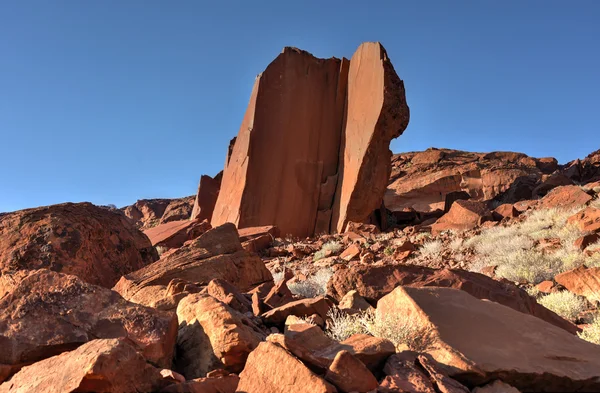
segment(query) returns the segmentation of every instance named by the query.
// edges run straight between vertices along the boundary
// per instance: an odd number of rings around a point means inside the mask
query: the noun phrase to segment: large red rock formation
[[[215,178],[205,175],[201,176],[201,177],[190,218],[192,220],[198,219],[200,221],[206,220],[211,221],[214,209],[218,196],[222,178],[222,171]]]
[[[231,221],[240,228],[267,225],[277,225],[283,234],[302,236],[342,229],[348,220],[363,221],[380,205],[389,174],[390,157],[389,142],[406,128],[408,121],[408,108],[405,101],[403,84],[396,74],[382,46],[378,43],[361,44],[350,63],[347,59],[318,59],[306,52],[293,48],[286,48],[256,80],[242,125],[225,166],[221,188],[212,219],[213,227]]]
[[[494,199],[512,203],[520,199],[531,199],[534,188],[541,182],[545,175],[550,174],[559,167],[554,158],[533,158],[521,153],[506,152],[477,153],[445,149],[430,149],[420,152],[403,153],[392,156],[392,172],[384,199],[386,207],[393,211],[400,211],[405,208],[413,208],[418,211],[426,212],[444,208],[446,194],[463,191],[469,194],[472,199],[480,201]]]
[[[120,209],[137,227],[143,230],[153,227],[159,224],[166,223],[172,221],[188,219],[191,215],[194,203],[194,196],[173,199],[146,199],[138,200],[135,204],[124,207]]]
[[[158,259],[158,255],[147,237],[133,226],[126,218],[119,213],[87,203],[66,203],[51,206],[28,209],[6,214],[0,216],[0,271],[4,273],[27,269],[47,268],[52,270],[75,275],[88,282],[110,288],[124,275],[140,268]]]

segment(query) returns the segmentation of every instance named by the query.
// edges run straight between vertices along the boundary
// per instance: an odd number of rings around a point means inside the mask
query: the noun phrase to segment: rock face
[[[158,391],[166,385],[158,369],[147,362],[142,355],[138,353],[134,347],[125,340],[119,339],[97,339],[89,342],[72,351],[40,361],[30,366],[25,367],[10,380],[0,385],[0,393],[7,393],[102,392],[143,392]]]
[[[142,230],[148,229],[159,224],[180,220],[189,219],[194,205],[194,196],[174,199],[148,199],[138,200],[135,204],[119,209],[133,222],[135,226]]]
[[[399,287],[378,301],[375,318],[383,318],[387,315],[398,314],[416,318],[420,327],[430,327],[433,331],[428,351],[449,376],[470,387],[484,384],[498,379],[522,391],[597,391],[600,387],[600,358],[598,354],[598,347],[541,320],[493,302],[479,300],[463,291],[447,288],[415,288]]]
[[[445,149],[430,149],[421,152],[403,153],[392,156],[392,172],[384,199],[386,207],[392,211],[401,211],[406,208],[412,208],[420,212],[427,212],[444,208],[445,198],[449,193],[464,191],[474,200],[482,201],[496,198],[507,203],[513,203],[517,200],[531,198],[533,189],[542,179],[543,175],[552,173],[558,166],[555,159],[536,159],[521,153],[505,152],[477,153]],[[526,179],[531,182],[531,187],[511,196],[507,194],[512,185]]]
[[[0,215],[0,268],[2,273],[14,272],[23,269],[37,269],[44,268],[68,274],[73,274],[90,283],[111,288],[122,275],[129,273],[157,260],[158,256],[147,237],[137,229],[120,214],[88,203],[66,203],[52,206],[24,210]]]
[[[177,369],[188,379],[203,377],[210,371],[224,368],[233,372],[240,372],[243,368],[249,353],[254,349],[264,337],[261,331],[240,313],[209,295],[199,294],[193,294],[188,296],[180,302],[177,311],[178,319],[180,324],[177,343]]]
[[[430,286],[455,288],[466,292],[480,299],[488,299],[527,314],[533,315],[565,330],[573,334],[579,330],[576,326],[560,317],[556,314],[540,305],[524,291],[512,284],[500,282],[482,274],[462,270],[446,269],[439,270],[426,267],[406,265],[363,266],[359,265],[350,268],[337,270],[328,283],[328,294],[339,300],[347,293],[352,290],[356,290],[364,298],[373,303],[394,290],[397,286],[426,287]]]
[[[213,227],[231,221],[240,228],[276,224],[284,235],[308,236],[317,233],[342,230],[348,220],[363,221],[380,205],[389,174],[389,141],[401,134],[408,124],[408,108],[405,101],[403,84],[394,71],[385,51],[379,43],[366,43],[361,45],[350,62],[345,59],[318,59],[306,52],[293,48],[286,48],[256,80],[243,122],[223,173],[223,179],[212,220]]]
[[[113,291],[86,283],[76,277],[43,269],[34,271],[21,271],[11,275],[5,274],[0,278],[0,341],[4,350],[0,352],[0,365],[9,365],[15,370],[24,365],[73,349],[95,338],[126,338],[137,346],[146,359],[161,367],[167,367],[171,364],[177,331],[177,321],[174,314],[160,311],[134,304],[126,301]]]
[[[596,302],[600,301],[600,268],[598,267],[587,268],[586,266],[581,266],[577,268],[560,274],[555,277],[555,281],[571,292],[586,297],[591,302]]]
[[[336,388],[313,373],[300,361],[284,349],[275,344],[268,342],[262,342],[249,356],[245,367],[240,376],[240,380],[237,391],[247,393],[330,393],[337,392]]]
[[[223,279],[243,291],[267,281],[272,281],[272,276],[259,257],[244,250],[241,245],[236,228],[233,224],[224,224],[205,233],[201,236],[188,244],[170,253],[151,265],[125,276],[113,288],[126,299],[140,304],[149,305],[161,298],[172,280],[178,279],[201,285],[206,285],[213,279]]]
[[[214,209],[218,196],[221,184],[222,176],[222,171],[215,178],[205,175],[201,176],[198,188],[190,218],[192,220],[197,220],[201,221],[206,220],[209,222],[211,221]]]

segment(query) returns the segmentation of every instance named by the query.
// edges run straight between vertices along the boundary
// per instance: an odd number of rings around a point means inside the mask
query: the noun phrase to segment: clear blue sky
[[[405,86],[412,120],[405,134],[391,144],[394,152],[422,150],[432,146],[479,151],[504,150],[521,151],[534,156],[556,156],[561,163],[583,156],[600,147],[600,1],[550,1],[546,0],[482,1],[232,1],[221,2],[128,0],[52,1],[0,1],[0,212],[70,201],[85,201],[122,206],[143,198],[194,195],[200,174],[215,175],[223,166],[228,142],[238,131],[254,79],[285,46],[296,46],[321,57],[349,57],[362,41],[382,41]]]

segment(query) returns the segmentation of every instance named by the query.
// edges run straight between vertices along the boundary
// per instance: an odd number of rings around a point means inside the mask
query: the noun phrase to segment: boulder
[[[168,382],[163,379],[159,369],[148,363],[141,354],[137,352],[135,347],[125,339],[94,339],[72,351],[63,353],[38,362],[24,368],[8,381],[0,385],[0,393],[22,393],[89,392],[143,392],[160,391]]]
[[[417,326],[431,330],[427,352],[433,359],[419,357],[420,363],[431,373],[428,366],[438,367],[440,372],[469,387],[478,386],[499,378],[522,391],[594,391],[600,389],[600,359],[598,347],[539,319],[493,302],[480,300],[463,291],[449,288],[420,288],[398,287],[391,293],[380,299],[377,304],[376,319],[384,319],[389,315],[401,314],[414,319]]]
[[[352,314],[364,311],[373,310],[373,307],[355,290],[351,290],[344,295],[339,302],[338,307],[340,310],[344,310],[347,314],[348,313]]]
[[[242,291],[246,291],[257,285],[272,280],[272,276],[260,258],[243,250],[234,224],[228,223],[208,231],[193,241],[161,258],[160,260],[137,271],[122,277],[120,281],[115,285],[114,290],[121,294],[125,299],[148,305],[157,302],[157,294],[176,278],[200,285],[207,285],[212,279],[223,279]]]
[[[175,362],[177,371],[181,373],[188,379],[204,377],[207,372],[217,369],[222,368],[232,372],[240,372],[243,368],[249,353],[256,348],[260,341],[264,338],[264,334],[247,317],[209,295],[197,293],[189,295],[178,304],[177,315],[180,326],[177,339],[177,357]]]
[[[181,220],[177,221],[172,221],[158,225],[144,231],[144,233],[150,240],[153,246],[159,246],[168,249],[181,247],[186,241],[195,239],[210,229],[211,227],[208,221],[192,220]]]
[[[266,323],[272,325],[283,325],[288,316],[293,315],[300,317],[307,317],[316,314],[325,319],[327,318],[327,314],[333,305],[332,301],[322,296],[320,296],[315,298],[303,299],[287,303],[281,306],[268,311],[261,316]]]
[[[226,304],[235,310],[244,314],[252,311],[252,301],[238,290],[237,288],[226,281],[219,279],[213,279],[206,288],[208,294],[218,300]]]
[[[87,203],[67,203],[51,206],[28,209],[0,215],[0,270],[3,274],[24,269],[47,269],[77,276],[90,283],[110,288],[124,275],[157,260],[158,256],[147,237],[133,226],[124,216],[116,212]]]
[[[274,239],[279,237],[280,233],[278,228],[274,226],[264,226],[260,227],[254,227],[239,229],[238,232],[244,249],[250,252],[259,252],[265,250],[273,244]]]
[[[428,376],[416,365],[416,360],[417,354],[410,351],[404,351],[390,356],[387,360],[383,371],[386,375],[379,386],[378,392],[385,393],[395,393],[399,392],[414,393],[435,393],[434,387]]]
[[[600,232],[598,233],[589,233],[580,237],[575,240],[573,244],[574,248],[584,251],[587,247],[600,241]]]
[[[302,324],[295,324],[287,326],[284,335],[270,335],[267,340],[277,343],[311,366],[312,369],[327,370],[338,353],[343,350],[347,351],[363,363],[372,372],[378,371],[389,356],[395,352],[394,344],[385,339],[363,334],[355,334],[343,341],[339,342],[327,336],[320,327],[306,323]]]
[[[462,231],[472,229],[485,220],[491,220],[492,218],[486,204],[482,202],[467,200],[457,200],[452,205],[449,211],[440,218],[432,225],[431,230],[434,235],[447,230],[457,230]]]
[[[325,375],[325,379],[335,385],[341,392],[369,392],[378,387],[378,382],[374,375],[369,371],[363,363],[347,351],[341,350],[336,355]]]
[[[10,366],[13,372],[20,367],[76,348],[89,341],[98,338],[126,338],[135,345],[147,360],[163,368],[170,366],[177,332],[177,317],[172,313],[160,311],[131,303],[121,298],[117,293],[105,288],[89,284],[74,276],[58,273],[45,269],[32,271],[20,271],[12,275],[4,274],[0,279],[0,341],[4,350],[0,352],[0,365]]]
[[[389,177],[390,159],[389,144],[391,139],[399,136],[408,124],[408,108],[405,101],[403,84],[394,71],[385,51],[379,43],[365,43],[358,48],[351,61],[344,59],[317,59],[307,52],[287,47],[256,79],[247,110],[223,171],[223,179],[211,223],[214,227],[230,221],[240,228],[276,224],[284,235],[309,236],[317,232],[342,231],[348,220],[364,222],[379,207]]]
[[[559,274],[555,277],[555,281],[571,292],[587,298],[591,302],[596,302],[600,301],[600,267],[593,267],[589,268],[585,266],[581,266],[572,270]]]
[[[471,197],[467,192],[463,191],[453,191],[448,193],[445,197],[444,212],[445,213],[449,212],[453,203],[458,200],[469,200]]]
[[[499,206],[492,212],[492,214],[494,219],[499,220],[501,220],[505,218],[514,218],[518,217],[520,213],[515,207],[513,204],[503,204]]]
[[[349,268],[337,270],[329,281],[327,293],[338,301],[350,290],[354,290],[372,304],[385,295],[391,292],[398,286],[425,287],[434,286],[455,288],[466,292],[480,299],[488,299],[527,314],[533,315],[574,334],[580,330],[575,325],[540,305],[523,290],[508,282],[500,282],[482,274],[456,269],[434,269],[426,267],[410,265],[389,265],[371,266],[357,265]]]
[[[569,186],[561,186],[553,189],[540,200],[539,206],[542,208],[556,208],[567,209],[585,205],[593,198],[578,186],[571,185]]]
[[[600,232],[600,209],[592,207],[588,207],[583,210],[568,218],[567,222],[571,224],[577,225],[582,232]]]
[[[240,380],[237,391],[247,393],[328,393],[337,392],[336,388],[313,373],[300,361],[283,348],[271,342],[262,342],[249,356],[244,369],[240,375]]]
[[[206,175],[202,175],[199,182],[198,188],[190,218],[192,220],[196,220],[201,221],[206,220],[209,222],[211,221],[214,209],[218,196],[221,184],[222,172],[221,172],[214,178]]]

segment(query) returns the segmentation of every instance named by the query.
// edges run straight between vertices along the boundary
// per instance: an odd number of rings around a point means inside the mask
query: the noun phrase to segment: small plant
[[[529,296],[536,298],[540,295],[540,291],[538,287],[536,286],[533,286],[526,288],[526,292],[530,295]]]
[[[400,348],[405,345],[410,349],[416,351],[424,351],[430,346],[433,336],[433,329],[429,326],[423,327],[416,318],[406,317],[399,315],[390,315],[383,317],[377,317],[374,311],[371,310],[352,315],[349,315],[342,311],[334,307],[328,313],[329,320],[326,333],[330,337],[338,341],[342,341],[355,334],[369,334],[373,336],[388,339],[398,348]]]
[[[584,328],[582,332],[578,333],[578,336],[582,339],[597,345],[600,345],[600,317],[596,317],[588,326]]]
[[[419,242],[431,238],[431,234],[427,232],[419,232],[419,233],[415,235],[415,242]]]
[[[432,240],[434,241],[429,241],[424,243],[421,247],[420,249],[421,255],[434,257],[438,256],[441,252],[443,248],[442,242],[439,240]]]
[[[391,247],[389,246],[384,249],[384,253],[386,256],[390,256],[394,254],[394,249]]]
[[[591,206],[595,208],[600,209],[600,197],[591,202],[590,205]],[[595,192],[600,194],[600,187],[597,187],[593,189]]]
[[[586,310],[587,306],[585,301],[569,291],[561,291],[546,295],[538,299],[538,303],[556,313],[562,317],[569,320],[575,320],[580,313]]]
[[[463,239],[459,238],[456,238],[452,240],[449,245],[450,249],[456,252],[462,249],[463,245]]]
[[[322,259],[326,256],[327,252],[332,252],[330,253],[334,254],[338,253],[342,248],[342,246],[339,242],[335,241],[329,241],[322,246],[320,250],[315,253],[313,257],[313,261],[316,261]]]
[[[312,298],[323,295],[326,293],[328,281],[333,274],[333,270],[328,268],[320,270],[316,273],[303,281],[288,282],[288,287],[292,293],[307,298]]]
[[[155,248],[157,252],[159,257],[163,255],[162,254],[168,250],[169,249],[163,246],[156,246]]]

